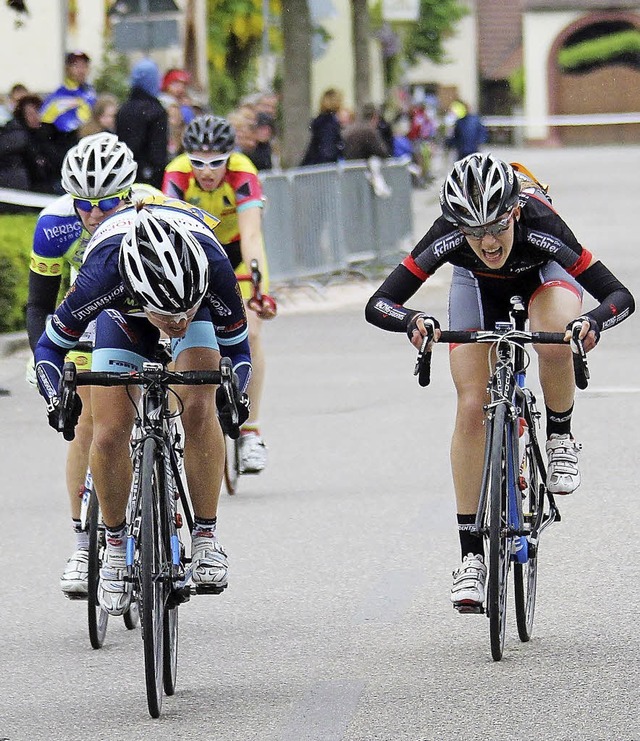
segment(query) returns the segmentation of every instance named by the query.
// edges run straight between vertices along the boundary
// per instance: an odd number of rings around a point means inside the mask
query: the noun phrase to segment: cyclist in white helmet
[[[97,320],[91,370],[140,370],[144,361],[154,357],[160,331],[171,338],[175,370],[217,370],[221,352],[231,358],[238,381],[238,403],[241,423],[247,419],[249,406],[245,391],[251,372],[246,315],[233,269],[212,230],[216,219],[189,204],[160,195],[149,204],[140,203],[117,211],[97,229],[88,246],[74,288],[57,309],[38,342],[35,352],[37,378],[41,394],[46,398],[50,424],[57,429],[58,407],[57,389],[66,350],[76,344],[78,336],[93,319]],[[92,392],[93,436],[90,454],[90,466],[103,517],[107,544],[98,587],[98,598],[104,609],[114,616],[127,611],[132,587],[126,580],[125,515],[131,480],[129,441],[135,411],[125,387],[93,387]],[[225,450],[222,431],[231,432],[228,406],[221,388],[214,393],[209,386],[186,386],[180,392],[185,442],[185,471],[194,508],[194,529],[192,533],[192,581],[226,588],[228,566],[226,553],[217,539],[217,507],[223,475]]]
[[[454,330],[494,329],[496,321],[508,321],[511,296],[523,296],[532,331],[565,332],[578,320],[586,351],[594,348],[602,331],[619,323],[635,309],[633,296],[610,271],[583,246],[552,206],[545,189],[521,164],[510,164],[490,154],[474,153],[455,163],[442,187],[440,197],[442,214],[412,251],[373,294],[366,307],[367,320],[387,331],[406,332],[413,345],[420,348],[429,321],[435,325],[435,340],[440,335],[437,321],[404,305],[439,267],[447,263],[454,266],[449,298],[449,329]],[[457,412],[451,448],[451,459],[462,563],[454,573],[451,601],[462,612],[483,603],[487,569],[484,562],[483,539],[473,528],[480,494],[484,446],[483,409],[486,399],[489,356],[488,344],[452,345],[449,362],[457,394]],[[571,425],[575,388],[570,347],[536,344],[540,379],[545,401],[548,464],[547,487],[555,494],[570,494],[581,483],[578,462],[579,445],[572,436]],[[582,302],[584,289],[600,304],[591,310],[583,313]],[[567,344],[572,333],[566,332]]]
[[[55,309],[64,271],[69,265],[72,282],[80,267],[87,243],[99,224],[118,209],[129,202],[133,193],[138,197],[160,193],[151,187],[135,184],[137,166],[130,149],[113,134],[99,133],[84,138],[68,151],[63,163],[61,177],[66,194],[57,199],[40,213],[35,229],[31,254],[26,322],[30,345],[33,351],[45,327],[46,319]],[[83,597],[87,595],[88,535],[80,526],[80,510],[92,433],[89,389],[82,387],[81,394],[85,410],[80,419],[75,440],[69,445],[66,468],[66,480],[76,541],[74,552],[67,562],[61,578],[61,589],[68,597]],[[80,370],[91,370],[91,330],[68,356]],[[27,379],[35,384],[32,358],[27,367]]]

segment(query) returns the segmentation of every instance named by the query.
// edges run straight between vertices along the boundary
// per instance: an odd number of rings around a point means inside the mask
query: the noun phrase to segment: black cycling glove
[[[566,325],[566,331],[573,332],[573,328],[576,323],[581,323],[586,320],[589,323],[590,327],[589,331],[594,331],[596,345],[600,338],[600,327],[595,319],[588,315],[583,315],[573,320]]]
[[[58,432],[62,432],[65,440],[70,441],[74,439],[75,435],[75,429],[82,411],[82,402],[78,394],[73,394],[73,398],[71,404],[71,408],[66,410],[66,417],[63,429],[60,429],[60,417],[61,413],[60,398],[57,396],[52,397],[47,405],[48,420],[51,427]]]
[[[238,416],[238,420],[237,425],[234,425],[232,419],[232,408],[228,401],[227,395],[223,387],[219,386],[216,390],[216,400],[217,414],[223,433],[232,439],[238,439],[240,432],[240,426],[248,419],[250,410],[250,403],[248,395],[245,393],[237,394],[235,399]]]
[[[440,325],[438,320],[421,312],[417,312],[412,316],[407,325],[407,335],[410,340],[412,340],[414,331],[417,329],[417,322],[421,317],[426,325],[431,323],[434,330],[436,329],[440,329]]]

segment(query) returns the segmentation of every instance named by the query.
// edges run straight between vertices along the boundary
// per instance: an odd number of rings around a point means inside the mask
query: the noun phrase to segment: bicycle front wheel
[[[524,642],[529,641],[532,634],[535,610],[537,582],[538,560],[538,543],[533,543],[529,537],[528,542],[528,560],[524,563],[514,562],[514,596],[517,626],[520,639]],[[525,471],[521,472],[520,482],[523,487],[523,516],[524,522],[530,532],[540,526],[540,515],[543,502],[544,490],[540,483],[536,461],[531,444],[525,456]]]
[[[89,495],[89,501],[87,511],[87,526],[89,534],[88,559],[88,594],[87,598],[88,616],[88,629],[91,646],[95,649],[101,648],[107,631],[109,614],[99,605],[97,594],[100,569],[105,546],[104,530],[99,524],[99,505],[95,489],[92,485]]]
[[[162,705],[164,653],[165,580],[164,567],[167,562],[161,532],[160,500],[163,484],[157,471],[156,462],[158,453],[156,440],[149,438],[144,443],[140,473],[140,492],[142,503],[140,535],[141,543],[139,556],[142,635],[143,639],[145,675],[148,708],[151,716],[155,718],[159,717]]]
[[[506,406],[497,405],[492,423],[490,440],[491,450],[488,464],[490,468],[487,479],[489,511],[489,559],[488,608],[490,624],[490,639],[492,656],[495,661],[502,659],[505,637],[508,572],[510,561],[510,540],[508,536],[508,459],[509,453],[508,422],[506,416]]]
[[[176,685],[178,653],[178,605],[170,608],[166,608],[165,614],[163,635],[164,647],[164,658],[163,673],[164,691],[169,696],[174,694]]]

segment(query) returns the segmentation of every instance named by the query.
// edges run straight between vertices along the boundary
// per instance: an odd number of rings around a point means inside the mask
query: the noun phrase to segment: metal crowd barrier
[[[412,186],[408,160],[387,160],[382,163],[382,173],[390,191],[388,198],[376,195],[368,177],[369,169],[366,161],[350,161],[324,166],[297,168],[280,172],[261,172],[261,178],[266,198],[263,223],[271,277],[275,282],[290,282],[350,270],[356,265],[377,264],[391,265],[398,261],[398,255],[412,246],[413,218],[411,203]]]

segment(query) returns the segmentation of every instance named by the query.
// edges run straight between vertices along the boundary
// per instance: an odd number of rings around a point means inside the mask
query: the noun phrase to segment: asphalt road
[[[344,301],[335,291],[319,312],[290,311],[266,328],[269,365],[263,429],[270,451],[270,466],[260,477],[242,477],[238,496],[222,498],[219,533],[231,559],[231,586],[219,597],[195,597],[180,610],[181,632],[177,693],[165,700],[160,720],[147,716],[140,632],[127,632],[121,619],[112,619],[103,650],[91,650],[87,636],[85,604],[64,600],[57,578],[73,546],[63,482],[65,443],[48,428],[42,402],[23,379],[25,351],[0,360],[0,385],[12,393],[0,398],[2,466],[0,564],[0,738],[12,741],[110,739],[199,739],[215,741],[409,741],[461,739],[605,741],[639,739],[640,639],[638,633],[638,418],[640,406],[636,317],[606,334],[590,358],[592,384],[577,398],[575,432],[583,444],[581,490],[560,502],[563,520],[543,535],[535,633],[528,645],[519,642],[513,618],[508,626],[504,660],[495,664],[490,657],[487,618],[455,614],[449,603],[450,578],[459,557],[448,455],[455,400],[444,347],[435,354],[432,387],[421,390],[412,376],[414,354],[406,339],[365,325],[362,310],[369,288],[351,286]],[[640,147],[509,152],[552,185],[555,205],[582,240],[640,296],[637,226]],[[446,317],[446,283],[441,279],[422,290],[411,304]],[[436,207],[430,194],[419,193],[417,223],[427,222]]]

